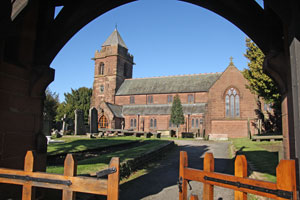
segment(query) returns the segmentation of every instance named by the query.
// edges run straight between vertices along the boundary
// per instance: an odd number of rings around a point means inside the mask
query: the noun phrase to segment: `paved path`
[[[180,140],[175,143],[179,146],[167,155],[161,165],[161,166],[153,170],[152,172],[131,181],[122,185],[120,193],[120,200],[176,200],[178,199],[178,188],[177,183],[179,171],[179,151],[187,151],[188,157],[189,167],[201,169],[203,168],[203,159],[205,152],[213,152],[215,159],[215,171],[223,173],[232,173],[232,160],[228,158],[229,156],[229,142],[222,142],[200,141],[195,140],[191,141],[184,140]],[[215,187],[214,199],[225,200],[233,199],[233,191],[223,188]],[[191,194],[197,194],[201,200],[202,198],[202,183],[195,182],[191,182],[192,190],[188,192],[188,196]]]

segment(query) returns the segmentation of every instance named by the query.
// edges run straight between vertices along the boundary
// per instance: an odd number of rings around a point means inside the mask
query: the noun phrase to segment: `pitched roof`
[[[167,115],[171,114],[171,109],[172,105],[170,104],[155,104],[151,105],[147,104],[149,105],[123,105],[123,107],[122,111],[123,115]],[[185,114],[200,114],[205,112],[205,103],[198,103],[196,104],[182,104],[183,112]]]
[[[102,46],[114,46],[119,45],[127,49],[128,49],[126,45],[120,35],[118,31],[116,30],[118,29],[115,29],[103,44]]]
[[[117,91],[116,95],[123,95],[146,94],[152,94],[171,93],[194,92],[199,92],[208,91],[209,89],[221,75],[220,73],[214,73],[210,74],[206,74],[188,75],[180,76],[158,77],[151,78],[131,79],[126,79]]]
[[[122,118],[123,118],[122,111],[122,106],[108,103],[106,103],[106,104],[109,108],[115,117]]]

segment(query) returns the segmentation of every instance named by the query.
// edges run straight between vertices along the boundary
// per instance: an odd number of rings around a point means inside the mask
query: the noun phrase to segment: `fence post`
[[[297,200],[296,181],[296,177],[295,160],[281,160],[279,164],[276,169],[277,183],[277,189],[282,190],[288,191],[292,191],[293,193],[293,200]],[[284,200],[284,198],[277,198],[280,200]]]
[[[179,175],[179,181],[183,181],[180,183],[182,183],[181,187],[181,191],[179,191],[179,200],[187,200],[187,181],[185,179],[184,172],[184,168],[188,166],[188,159],[187,152],[183,151],[180,151],[180,158]]]
[[[77,170],[77,164],[76,160],[73,156],[72,154],[67,154],[67,155],[64,162],[64,176],[76,176]],[[76,193],[71,190],[63,190],[63,200],[75,200]]]
[[[198,196],[196,195],[192,195],[190,198],[190,200],[198,200]]]
[[[119,158],[117,157],[113,157],[110,162],[109,167],[110,168],[114,167],[116,168],[116,172],[108,175],[107,190],[107,200],[118,200],[119,196],[119,177],[120,173],[119,166]]]
[[[206,153],[204,157],[204,162],[203,171],[210,172],[214,172],[214,158],[212,153]],[[213,200],[214,195],[214,191],[213,185],[205,183],[203,187],[203,200]]]
[[[31,200],[35,199],[35,188],[33,188],[30,182],[28,183],[23,185],[22,194],[22,200]],[[33,172],[34,160],[34,152],[32,151],[27,151],[25,158],[24,165],[24,171],[27,172]]]
[[[238,177],[247,177],[247,161],[245,155],[239,155],[236,157],[234,171],[234,175]],[[234,194],[235,200],[247,200],[247,193],[238,191],[235,191]]]

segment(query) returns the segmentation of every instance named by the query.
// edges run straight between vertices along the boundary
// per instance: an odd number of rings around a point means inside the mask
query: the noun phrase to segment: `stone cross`
[[[96,108],[94,107],[92,107],[89,111],[90,127],[90,133],[98,133],[98,112]]]
[[[73,112],[75,112],[75,135],[82,135],[86,133],[85,127],[84,124],[84,114],[82,110],[77,109]]]

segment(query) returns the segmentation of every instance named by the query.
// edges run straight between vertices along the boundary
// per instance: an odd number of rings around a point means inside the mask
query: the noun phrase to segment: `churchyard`
[[[163,155],[162,151],[166,148],[173,147],[173,142],[171,141],[155,139],[141,138],[132,136],[122,137],[92,138],[88,138],[85,136],[64,136],[53,140],[61,140],[65,142],[61,143],[50,143],[48,146],[48,151],[47,155],[48,161],[47,172],[52,173],[63,174],[63,164],[64,158],[67,153],[71,153],[76,157],[78,162],[77,173],[78,175],[95,176],[97,172],[107,168],[109,162],[112,157],[120,157],[121,174],[121,178],[129,177],[131,173],[144,167],[144,165],[160,157],[159,154]]]

